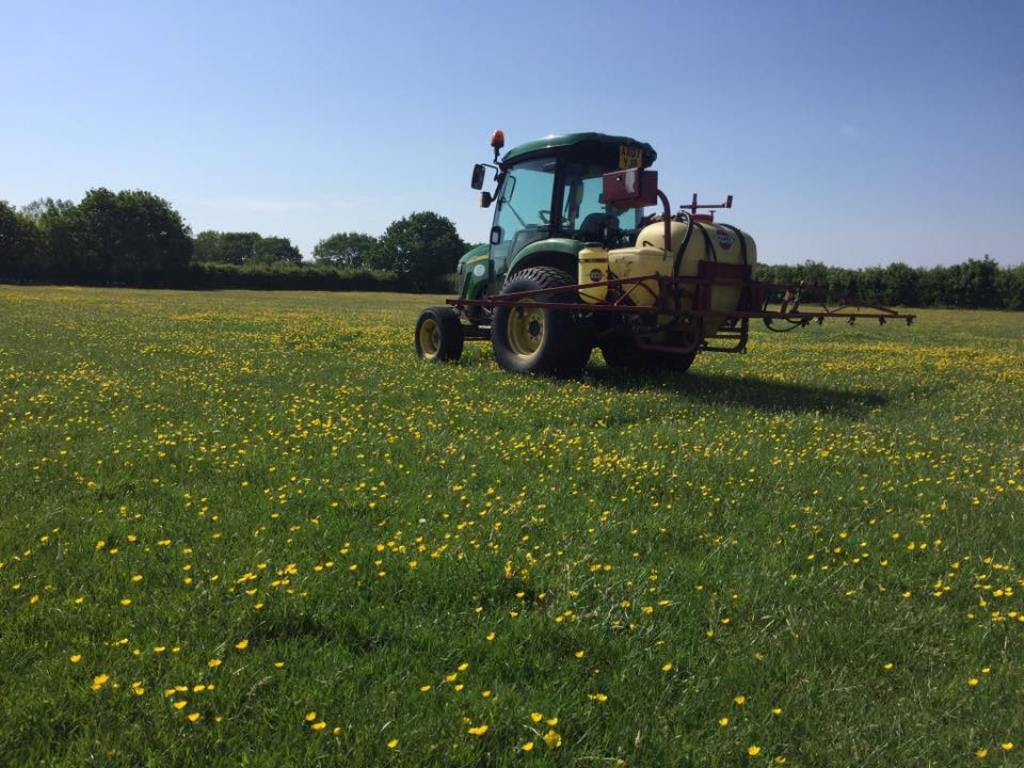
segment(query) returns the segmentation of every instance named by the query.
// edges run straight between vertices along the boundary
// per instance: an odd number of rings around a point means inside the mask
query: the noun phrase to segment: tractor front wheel
[[[422,312],[416,324],[415,337],[415,346],[418,357],[424,360],[441,362],[448,361],[457,361],[461,356],[464,344],[464,332],[457,312],[452,307],[440,306],[427,308]]]
[[[512,372],[546,374],[564,377],[578,376],[587,362],[592,348],[587,336],[578,328],[572,310],[535,306],[545,302],[574,303],[578,300],[574,291],[559,290],[576,284],[567,272],[553,267],[531,267],[514,274],[502,288],[502,295],[531,291],[550,289],[550,292],[522,299],[513,307],[503,306],[495,308],[492,322],[491,337],[496,360],[501,367]]]

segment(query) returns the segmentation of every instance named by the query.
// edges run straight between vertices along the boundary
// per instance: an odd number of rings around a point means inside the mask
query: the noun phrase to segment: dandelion
[[[603,693],[595,693],[591,694],[587,694],[589,699],[600,703],[604,703],[608,700],[608,696]]]
[[[190,722],[195,723],[201,719],[202,715],[198,712],[192,712],[187,715],[187,718]]]
[[[745,704],[746,700],[745,696],[741,694],[734,697],[734,701],[736,705],[741,706]]]
[[[527,752],[527,753],[531,752],[534,748],[534,741],[528,741],[522,744],[520,748],[523,752]]]
[[[387,747],[392,750],[396,749],[399,745],[399,739],[393,738],[387,742]]]
[[[673,668],[673,664],[671,663],[666,663],[662,665],[661,670],[664,673],[670,672]]]
[[[104,687],[110,679],[110,675],[103,673],[93,676],[92,686],[92,690],[97,691]]]
[[[530,715],[530,719],[535,723],[539,723],[544,717],[542,713],[534,711]]]
[[[755,757],[759,755],[762,750],[760,746],[756,745],[749,745],[746,751],[749,757]]]
[[[243,639],[236,643],[234,647],[238,650],[244,650],[248,648],[249,644],[249,639]]]
[[[1000,743],[1000,748],[1005,751],[1010,751],[1014,749],[1014,743],[1010,741]]]
[[[720,718],[719,718],[717,722],[718,722],[719,726],[725,727],[729,725],[730,719],[727,717],[722,717]]]
[[[319,721],[314,723],[310,726],[313,731],[323,731],[326,727],[326,721]]]
[[[317,711],[311,711],[306,714],[304,719],[308,723],[315,721],[317,718]]]
[[[549,730],[544,736],[543,739],[548,748],[553,749],[558,748],[562,746],[562,736],[553,730]]]
[[[213,658],[208,661],[208,666],[211,668],[216,668],[222,665],[222,660],[217,658]]]
[[[78,664],[82,659],[81,654],[73,654],[69,657],[69,661],[73,664]]]
[[[482,724],[475,727],[471,727],[468,729],[468,733],[475,736],[482,736],[486,734],[489,728],[488,724]]]

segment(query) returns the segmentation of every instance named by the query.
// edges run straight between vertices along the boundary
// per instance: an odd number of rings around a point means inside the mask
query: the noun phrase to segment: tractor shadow
[[[673,394],[686,401],[714,406],[730,406],[743,407],[766,412],[795,413],[824,412],[855,418],[887,404],[888,400],[881,392],[870,390],[848,390],[719,374],[712,374],[689,371],[682,375],[668,372],[639,374],[602,367],[586,369],[585,380],[593,386],[624,391],[660,391]]]

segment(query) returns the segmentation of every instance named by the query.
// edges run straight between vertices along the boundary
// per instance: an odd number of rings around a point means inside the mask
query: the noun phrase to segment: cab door
[[[497,290],[503,283],[509,267],[518,252],[531,243],[551,236],[552,210],[557,162],[552,158],[542,158],[521,163],[508,170],[501,186],[490,239],[492,272],[492,290]]]

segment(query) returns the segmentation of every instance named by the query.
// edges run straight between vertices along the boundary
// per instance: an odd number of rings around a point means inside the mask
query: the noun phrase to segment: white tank
[[[756,244],[748,234],[728,225],[713,222],[699,221],[688,217],[683,221],[671,221],[671,254],[664,249],[664,222],[655,222],[640,230],[635,247],[608,251],[608,269],[615,277],[622,278],[652,275],[672,276],[677,255],[682,251],[678,271],[679,276],[697,276],[699,262],[706,260],[722,263],[753,266],[756,262]],[[737,310],[741,290],[739,286],[720,286],[712,289],[711,306],[715,311],[727,312]],[[643,282],[628,295],[637,305],[652,306],[657,302],[658,285],[655,279]],[[719,319],[705,318],[705,335],[712,335],[723,322]],[[691,308],[693,300],[684,296],[680,307],[685,310]]]

